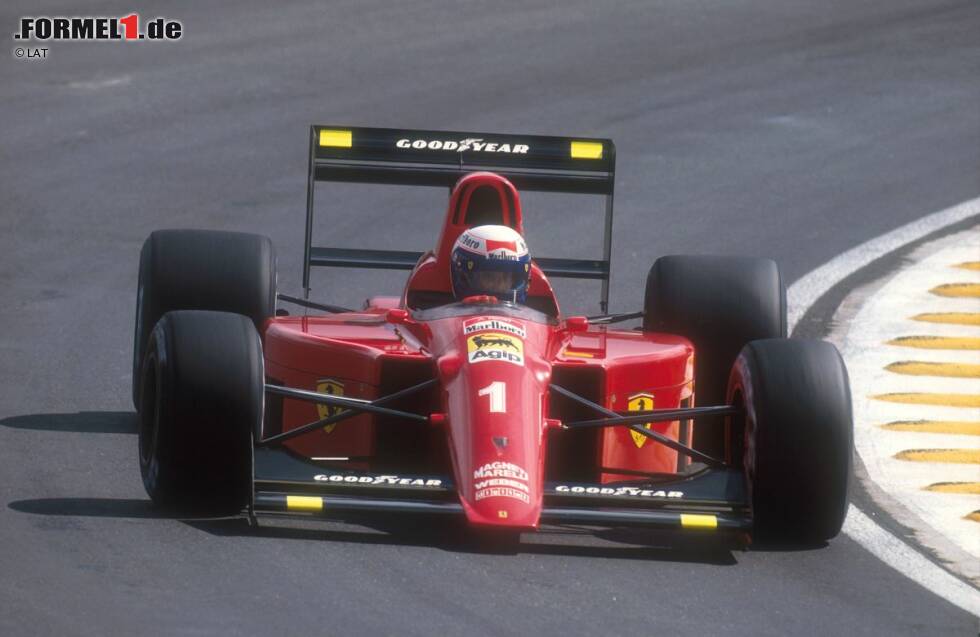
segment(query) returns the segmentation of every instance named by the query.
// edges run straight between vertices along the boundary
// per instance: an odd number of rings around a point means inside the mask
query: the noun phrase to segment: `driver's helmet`
[[[466,229],[458,238],[454,245],[451,257],[452,287],[455,298],[461,300],[467,297],[481,295],[496,296],[499,300],[523,304],[526,300],[531,260],[525,239],[512,228],[500,225],[483,225]]]

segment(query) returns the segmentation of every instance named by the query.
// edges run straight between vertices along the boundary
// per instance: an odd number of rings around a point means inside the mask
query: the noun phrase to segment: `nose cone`
[[[537,528],[541,509],[541,490],[537,480],[532,482],[532,475],[520,464],[504,460],[495,460],[474,468],[470,497],[463,496],[461,500],[469,522],[482,526],[496,526],[512,528],[533,529]]]
[[[470,522],[476,525],[528,529],[537,528],[541,511],[544,452],[545,389],[550,378],[550,366],[538,355],[549,332],[547,326],[496,317],[478,317],[461,322],[453,339],[453,352],[446,355],[457,357],[459,365],[439,365],[446,394],[450,446],[461,502]]]

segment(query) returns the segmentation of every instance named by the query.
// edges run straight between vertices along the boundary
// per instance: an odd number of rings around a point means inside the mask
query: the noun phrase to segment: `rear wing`
[[[602,139],[375,128],[326,126],[313,125],[310,130],[310,140],[303,283],[304,293],[309,298],[311,268],[315,266],[412,270],[422,252],[350,249],[312,246],[315,185],[318,181],[430,186],[452,188],[461,176],[474,171],[491,171],[508,178],[520,190],[605,195],[605,211],[602,259],[535,258],[547,276],[599,280],[602,284],[600,302],[602,313],[608,310],[615,164],[615,146],[610,139]]]

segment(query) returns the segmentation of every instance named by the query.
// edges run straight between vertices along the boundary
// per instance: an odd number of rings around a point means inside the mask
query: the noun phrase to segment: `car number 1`
[[[506,413],[506,384],[501,381],[496,381],[478,391],[478,396],[489,396],[489,409],[490,413]]]

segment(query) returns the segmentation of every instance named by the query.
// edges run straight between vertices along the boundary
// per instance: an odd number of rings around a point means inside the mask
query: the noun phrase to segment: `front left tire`
[[[252,321],[243,315],[205,311],[176,311],[165,314],[157,323],[150,337],[142,366],[138,432],[140,469],[146,491],[156,505],[179,510],[198,510],[221,515],[238,513],[248,504],[252,485],[252,434],[260,429],[264,403],[264,372],[261,342]]]

